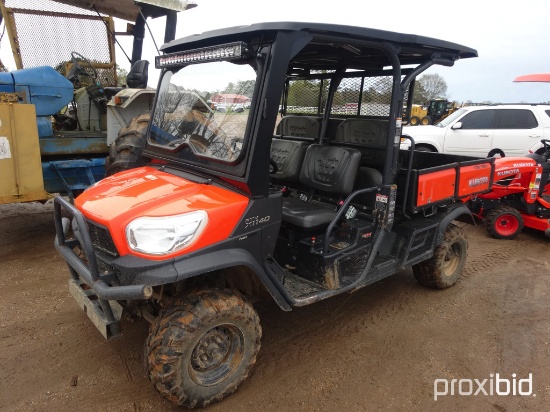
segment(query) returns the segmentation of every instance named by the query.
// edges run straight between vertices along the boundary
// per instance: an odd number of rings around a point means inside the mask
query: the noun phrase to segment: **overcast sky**
[[[448,97],[459,102],[470,100],[474,102],[490,101],[495,102],[550,102],[550,83],[514,83],[513,79],[519,75],[550,72],[550,0],[526,0],[519,2],[510,2],[491,0],[434,1],[430,0],[418,1],[388,0],[384,1],[354,0],[275,0],[268,2],[260,0],[195,0],[198,7],[179,13],[176,38],[217,28],[268,21],[285,21],[324,22],[360,26],[438,38],[476,48],[480,57],[458,61],[450,68],[436,66],[425,73],[438,73],[444,78],[448,86]],[[158,73],[154,66],[155,48],[147,33],[144,57],[151,61],[149,85],[155,87]],[[159,46],[163,39],[164,18],[148,20]],[[117,60],[123,67],[127,66],[123,53],[117,52]],[[3,49],[10,44],[6,41],[2,41]],[[127,45],[127,53],[131,54],[131,46]]]

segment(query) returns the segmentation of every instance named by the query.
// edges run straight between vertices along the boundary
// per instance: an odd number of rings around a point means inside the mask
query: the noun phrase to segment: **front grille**
[[[115,246],[111,236],[107,228],[98,225],[88,220],[87,219],[88,228],[92,242],[94,248],[95,248],[112,256],[116,257],[120,256]]]

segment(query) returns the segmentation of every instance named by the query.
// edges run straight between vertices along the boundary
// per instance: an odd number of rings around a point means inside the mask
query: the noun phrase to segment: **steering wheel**
[[[271,158],[269,159],[270,167],[269,172],[270,174],[274,174],[277,173],[278,169],[278,166],[276,162]]]
[[[71,54],[71,62],[73,66],[69,72],[67,76],[69,79],[81,76],[87,76],[91,78],[96,82],[98,81],[99,75],[96,69],[90,61],[79,53],[73,51]]]

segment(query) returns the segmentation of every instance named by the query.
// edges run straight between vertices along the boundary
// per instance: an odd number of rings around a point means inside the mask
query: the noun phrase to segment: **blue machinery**
[[[73,101],[74,88],[71,82],[51,67],[45,66],[4,73],[0,73],[0,93],[13,94],[17,95],[18,104],[31,104],[35,106],[38,136],[14,136],[15,140],[26,139],[39,146],[42,169],[44,190],[49,193],[67,193],[72,200],[75,191],[80,191],[104,177],[105,173],[105,158],[108,152],[108,147],[106,143],[106,134],[100,131],[64,131],[54,132],[52,124],[52,116],[59,112]],[[36,134],[34,127],[24,134]],[[12,152],[18,145],[12,143]],[[29,164],[22,167],[35,167]]]

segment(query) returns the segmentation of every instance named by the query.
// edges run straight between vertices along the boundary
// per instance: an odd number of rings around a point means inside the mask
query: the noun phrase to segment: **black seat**
[[[356,184],[357,188],[366,188],[376,186],[380,186],[382,183],[382,175],[377,169],[368,167],[360,167],[358,172]]]
[[[308,144],[305,142],[280,139],[273,139],[271,146],[271,157],[277,166],[277,171],[271,174],[271,177],[275,184],[289,184],[298,183],[301,168]]]
[[[301,170],[299,179],[301,184],[323,194],[340,196],[345,197],[352,192],[354,183],[361,157],[361,152],[355,149],[314,144],[308,147]],[[336,202],[332,205],[293,197],[283,198],[283,221],[303,229],[311,230],[320,228],[329,224],[336,215]]]
[[[290,115],[283,117],[277,127],[277,134],[282,136],[305,137],[313,138],[318,137],[321,123],[321,118],[312,116],[298,116]]]
[[[339,142],[370,146],[385,146],[388,129],[388,123],[380,120],[360,119],[347,119],[340,123],[336,135],[336,141]]]
[[[366,148],[362,151],[362,164],[368,163],[369,167],[363,166],[359,168],[355,184],[355,189],[361,189],[380,186],[382,182],[382,174],[375,168],[370,166],[382,167],[384,160],[384,153],[381,148],[385,147],[388,129],[388,123],[380,120],[366,119],[345,119],[338,127],[336,134],[336,141],[339,142],[363,146]],[[373,192],[358,196],[355,200],[368,206],[373,206],[376,194],[377,193]]]
[[[130,88],[146,88],[148,81],[148,68],[149,62],[146,60],[137,60],[132,66],[126,78],[127,86]]]
[[[336,142],[355,145],[362,146],[362,165],[377,168],[383,168],[386,142],[388,138],[388,122],[380,120],[366,119],[345,119],[338,127],[336,134]]]
[[[369,167],[360,167],[357,174],[355,185],[356,190],[360,189],[364,189],[383,185],[382,184],[382,174],[377,169]],[[370,207],[373,207],[376,196],[376,192],[371,192],[358,195],[353,201],[358,202]]]

